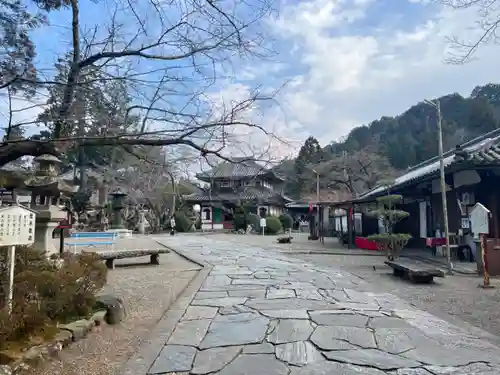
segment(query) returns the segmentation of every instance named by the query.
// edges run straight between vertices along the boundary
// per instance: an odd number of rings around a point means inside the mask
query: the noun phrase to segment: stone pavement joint
[[[214,266],[177,324],[170,337],[166,338],[159,354],[149,368],[147,375],[171,374],[256,375],[453,375],[500,375],[500,348],[489,343],[412,306],[388,293],[372,293],[368,285],[356,277],[337,269],[315,266],[276,251],[242,244],[241,237],[230,237],[226,240],[215,240],[209,237],[187,235],[157,238],[164,245],[201,259]]]

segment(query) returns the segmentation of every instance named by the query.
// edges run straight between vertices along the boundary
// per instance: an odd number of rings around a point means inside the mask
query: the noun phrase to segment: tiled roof
[[[476,163],[484,164],[485,163],[500,163],[500,140],[496,140],[493,144],[489,145],[483,149],[468,155],[467,160]]]
[[[453,165],[465,162],[473,165],[496,164],[500,164],[500,128],[474,139],[459,146],[443,154],[443,161],[446,169]],[[398,187],[415,182],[438,172],[440,163],[439,157],[434,157],[418,165],[411,168],[404,174],[395,179],[392,188]],[[379,186],[361,195],[358,199],[364,199],[370,197],[379,195],[387,190],[385,186]]]
[[[331,201],[329,202],[342,201],[352,198],[352,194],[346,191],[338,190],[320,190],[319,195],[319,201],[322,202]],[[310,204],[308,203],[317,201],[317,193],[311,193],[309,194],[303,195],[299,201],[305,203]]]
[[[219,164],[210,170],[196,175],[197,178],[203,181],[209,181],[213,179],[221,178],[236,179],[248,177],[253,177],[262,175],[271,174],[278,179],[282,179],[275,175],[274,172],[260,165],[255,161],[244,158],[235,158],[232,162],[226,161]]]
[[[187,201],[226,201],[249,200],[270,200],[279,199],[288,201],[290,199],[281,195],[274,191],[267,189],[247,188],[247,189],[240,191],[224,193],[216,193],[208,194],[208,191],[204,194],[194,194],[184,195],[183,199]]]

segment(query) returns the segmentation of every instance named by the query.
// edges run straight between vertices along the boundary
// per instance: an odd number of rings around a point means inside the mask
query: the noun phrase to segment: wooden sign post
[[[34,243],[35,233],[35,224],[36,212],[19,205],[11,205],[13,206],[0,207],[0,247],[8,247],[7,262],[9,264],[8,291],[6,297],[6,304],[8,313],[11,314],[13,309],[14,275],[15,267],[15,247],[19,245],[30,245]]]
[[[478,236],[479,238],[480,247],[482,264],[483,264],[483,284],[478,287],[485,288],[491,288],[493,287],[490,283],[488,268],[487,243],[487,238],[489,231],[489,219],[491,214],[490,210],[480,203],[476,203],[470,212],[470,227],[471,231],[475,237]]]
[[[490,280],[488,268],[487,247],[487,235],[481,232],[480,237],[480,244],[481,252],[483,267],[483,284],[478,287],[485,288],[492,288],[494,287],[490,284]]]
[[[262,229],[262,235],[264,236],[265,234],[266,220],[265,218],[261,218],[260,221],[260,225]]]

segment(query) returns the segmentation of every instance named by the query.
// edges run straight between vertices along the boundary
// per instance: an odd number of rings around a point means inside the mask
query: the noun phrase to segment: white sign
[[[18,205],[9,206],[0,208],[0,246],[30,245],[34,243],[35,225],[35,221],[36,215],[35,211],[29,209]]]
[[[266,227],[266,220],[265,218],[261,218],[260,221],[260,226],[262,227]]]
[[[476,203],[470,212],[470,220],[471,230],[473,234],[474,238],[478,238],[480,234],[489,234],[489,221],[490,211],[485,206],[480,203]]]
[[[461,228],[464,229],[469,229],[470,225],[470,221],[468,217],[462,217],[461,220]]]
[[[9,261],[9,277],[8,292],[6,296],[6,304],[8,309],[8,313],[12,314],[13,302],[14,272],[15,264],[15,245],[30,245],[34,243],[35,225],[35,221],[36,215],[34,211],[18,205],[0,207],[0,246],[5,246],[10,247],[8,255]]]

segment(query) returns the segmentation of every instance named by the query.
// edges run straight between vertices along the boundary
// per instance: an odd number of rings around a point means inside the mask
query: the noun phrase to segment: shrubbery
[[[175,230],[178,232],[189,232],[193,226],[193,222],[189,219],[185,213],[181,211],[179,211],[174,214],[175,224]]]
[[[10,342],[25,339],[36,333],[44,330],[47,325],[53,326],[57,323],[64,323],[86,317],[92,313],[96,305],[95,295],[105,285],[107,276],[107,269],[100,259],[96,254],[89,253],[76,255],[68,254],[61,260],[51,260],[46,258],[45,254],[27,247],[17,247],[16,252],[16,259],[14,283],[13,314],[8,316],[5,308],[8,280],[6,249],[0,247],[0,350],[4,349]]]
[[[290,215],[285,213],[280,215],[279,218],[280,221],[283,229],[287,230],[291,228],[292,228],[293,223],[293,219]]]
[[[260,218],[261,217],[254,213],[249,213],[247,216],[248,223],[254,228],[255,232],[259,233],[261,232],[260,223]]]
[[[233,230],[237,231],[241,229],[246,231],[247,225],[247,216],[243,213],[240,212],[233,215],[232,225],[233,229]]]
[[[282,230],[282,226],[280,221],[278,217],[273,216],[270,216],[266,217],[266,226],[265,233],[268,234],[277,234],[281,232]]]

